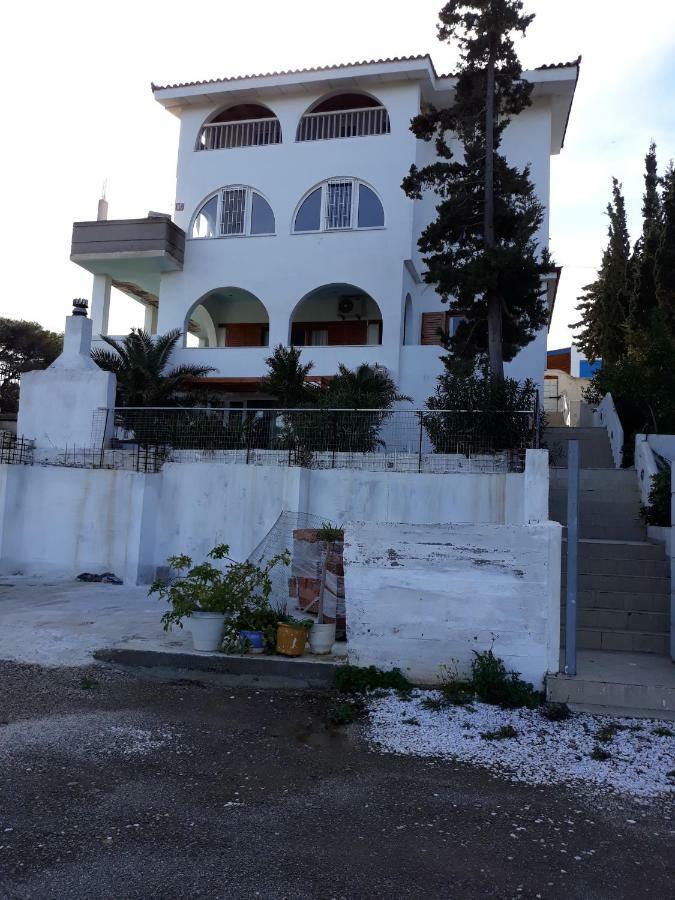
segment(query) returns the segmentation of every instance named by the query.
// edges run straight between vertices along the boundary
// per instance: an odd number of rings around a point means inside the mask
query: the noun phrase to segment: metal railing
[[[95,413],[91,444],[103,446],[105,436],[111,437],[112,448],[161,447],[167,461],[215,461],[264,465],[301,466],[311,468],[346,468],[406,472],[522,472],[527,448],[537,445],[536,410],[506,411],[472,411],[302,409],[118,408]]]
[[[18,437],[11,432],[2,430],[0,433],[0,464],[18,464],[29,465],[33,463],[34,449],[34,442],[22,437]]]
[[[385,107],[370,107],[351,110],[330,112],[310,113],[304,115],[299,123],[296,137],[297,141],[309,141],[388,134],[390,130],[390,120]]]
[[[211,123],[206,125],[201,129],[197,145],[197,150],[208,150],[227,149],[254,146],[261,146],[282,143],[281,126],[277,117],[265,118],[223,123]]]

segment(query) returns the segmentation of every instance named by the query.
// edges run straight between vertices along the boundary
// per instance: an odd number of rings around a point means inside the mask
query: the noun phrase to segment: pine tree
[[[613,363],[622,357],[626,348],[626,336],[630,311],[631,293],[631,254],[624,199],[619,181],[614,177],[612,190],[613,198],[606,209],[610,221],[608,231],[608,242],[596,280],[585,287],[577,309],[581,314],[581,319],[571,327],[582,329],[576,340],[577,344],[590,360],[601,358],[605,364]]]
[[[662,215],[662,226],[660,240],[656,254],[655,277],[655,288],[658,307],[664,322],[669,329],[672,337],[675,338],[675,172],[672,161],[663,178]]]
[[[645,158],[645,189],[642,208],[643,222],[642,234],[636,244],[632,266],[635,281],[631,309],[630,331],[643,327],[649,321],[656,306],[656,256],[660,245],[662,227],[661,218],[661,202],[658,191],[659,180],[657,171],[656,146],[653,141]]]
[[[548,312],[541,278],[553,268],[547,249],[537,247],[536,236],[545,212],[535,194],[528,167],[521,171],[509,165],[498,151],[504,131],[512,118],[530,105],[532,85],[524,80],[512,37],[515,32],[525,33],[534,16],[522,14],[522,0],[451,0],[440,10],[439,39],[460,44],[461,64],[457,79],[454,105],[450,108],[427,108],[411,122],[411,130],[420,140],[433,141],[438,160],[420,169],[413,165],[402,186],[408,197],[419,199],[427,188],[438,194],[437,218],[424,230],[418,242],[428,268],[424,278],[453,309],[467,318],[447,344],[452,356],[476,365],[489,360],[491,374],[503,378],[503,361],[512,359],[546,324]],[[462,149],[456,154],[450,144],[458,138]]]

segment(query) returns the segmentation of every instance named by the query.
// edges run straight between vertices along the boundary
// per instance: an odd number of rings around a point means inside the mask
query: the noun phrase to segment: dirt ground
[[[590,793],[587,788],[515,785],[469,765],[384,755],[367,748],[358,723],[338,729],[328,724],[328,710],[334,699],[328,695],[236,688],[214,681],[187,681],[175,673],[123,672],[96,666],[62,669],[0,662],[0,898],[88,898],[252,898],[598,898],[671,897],[675,874],[675,829],[672,806],[662,801],[645,803]]]

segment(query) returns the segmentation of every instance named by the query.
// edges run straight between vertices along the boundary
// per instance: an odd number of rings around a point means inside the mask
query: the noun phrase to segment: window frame
[[[377,190],[370,184],[362,179],[350,176],[335,176],[316,184],[305,193],[294,210],[291,223],[291,235],[342,233],[353,231],[374,231],[386,229],[386,216],[384,212],[384,204]],[[349,222],[347,226],[328,227],[329,203],[329,185],[351,184],[351,196]],[[369,189],[381,204],[385,224],[379,225],[358,226],[359,205],[361,197],[360,192],[361,184]],[[317,190],[321,190],[321,197],[319,223],[319,228],[311,230],[296,230],[295,226],[297,217],[304,203]]]
[[[271,237],[277,235],[277,222],[273,207],[265,195],[259,190],[249,185],[239,184],[229,184],[219,188],[200,202],[190,222],[187,240],[203,241],[219,239]],[[224,202],[225,193],[239,191],[245,191],[243,216],[244,224],[244,231],[231,233],[222,233]],[[253,194],[258,195],[270,208],[274,221],[274,231],[261,233],[262,232],[251,232],[252,222]],[[194,226],[204,206],[215,197],[217,198],[216,224],[216,232],[212,237],[206,236],[200,237],[193,234]]]

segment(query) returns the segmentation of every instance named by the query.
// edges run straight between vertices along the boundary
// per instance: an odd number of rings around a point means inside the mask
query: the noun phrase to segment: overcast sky
[[[456,59],[452,49],[436,40],[436,20],[442,0],[343,0],[333,9],[313,0],[254,0],[236,4],[229,0],[160,0],[25,2],[5,5],[0,60],[4,124],[0,146],[1,241],[3,269],[0,315],[33,319],[60,331],[74,296],[90,296],[91,276],[68,260],[72,221],[94,218],[103,180],[107,180],[110,217],[140,217],[152,210],[173,211],[178,121],[153,101],[149,82],[165,83],[430,52],[439,72],[452,70]],[[568,328],[581,286],[592,278],[604,244],[606,225],[604,213],[613,173],[624,182],[633,236],[638,235],[643,157],[651,138],[657,141],[661,165],[675,154],[675,1],[665,0],[526,0],[526,8],[538,15],[520,49],[524,67],[584,57],[565,149],[552,163],[551,248],[557,263],[565,267],[548,346],[563,346],[569,342]],[[118,294],[112,305],[110,331],[119,334],[141,321],[140,306]]]

